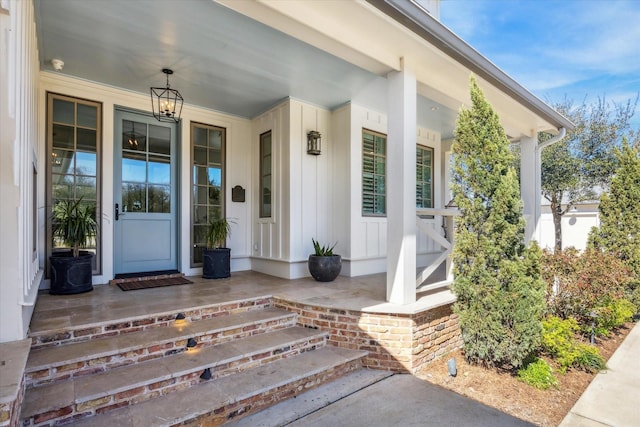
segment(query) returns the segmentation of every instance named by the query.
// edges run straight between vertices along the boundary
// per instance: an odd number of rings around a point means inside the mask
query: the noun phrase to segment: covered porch
[[[420,292],[415,303],[402,305],[386,302],[386,274],[377,274],[354,277],[339,276],[335,281],[327,283],[317,282],[310,278],[288,280],[252,271],[233,272],[229,279],[207,280],[197,276],[188,277],[193,283],[124,292],[115,284],[98,286],[92,292],[65,296],[54,296],[43,293],[39,296],[31,323],[29,335],[35,347],[47,347],[84,341],[112,335],[115,329],[124,334],[139,330],[142,319],[148,327],[160,326],[180,313],[186,314],[187,321],[221,315],[217,307],[238,305],[242,307],[245,301],[259,301],[263,305],[277,307],[296,313],[298,325],[319,329],[329,333],[328,343],[342,348],[367,350],[371,353],[365,358],[367,367],[402,372],[415,372],[423,365],[457,347],[460,343],[459,328],[450,307],[456,298],[446,287]],[[433,276],[433,280],[444,279],[444,271],[441,267]],[[156,319],[152,322],[146,323],[146,319]]]

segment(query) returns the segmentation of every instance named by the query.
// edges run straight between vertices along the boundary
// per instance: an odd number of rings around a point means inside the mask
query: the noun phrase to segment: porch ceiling
[[[331,109],[362,96],[370,106],[381,111],[387,110],[385,96],[372,97],[369,88],[384,84],[385,80],[378,74],[333,55],[210,0],[113,0],[107,1],[49,0],[35,0],[41,69],[52,72],[51,59],[58,58],[65,62],[62,74],[147,94],[150,86],[163,86],[166,80],[160,69],[168,67],[176,72],[170,79],[171,86],[181,91],[187,103],[249,118],[254,117],[283,99],[292,97]],[[422,125],[451,135],[457,113],[423,97],[420,101],[420,110],[436,112],[422,121]]]
[[[166,83],[161,68],[172,68],[175,73],[170,80],[172,87],[180,90],[187,103],[247,118],[255,117],[285,98],[295,98],[329,109],[352,101],[386,113],[386,73],[403,68],[402,61],[415,72],[418,80],[418,125],[440,132],[443,139],[452,137],[459,106],[469,103],[468,79],[472,69],[367,2],[352,0],[294,1],[196,0],[34,0],[42,71],[52,71],[51,59],[58,58],[65,62],[63,74],[141,93],[148,93],[150,86],[162,86]],[[558,128],[481,74],[486,95],[501,115],[507,133],[515,138],[542,130]],[[445,29],[445,36],[456,38]]]

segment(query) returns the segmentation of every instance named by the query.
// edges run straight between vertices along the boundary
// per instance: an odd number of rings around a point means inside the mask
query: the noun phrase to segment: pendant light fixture
[[[150,87],[153,115],[158,121],[165,122],[173,122],[178,123],[180,120],[181,112],[183,104],[183,98],[177,89],[170,89],[169,76],[174,73],[172,69],[165,68],[161,71],[166,74],[166,87]]]

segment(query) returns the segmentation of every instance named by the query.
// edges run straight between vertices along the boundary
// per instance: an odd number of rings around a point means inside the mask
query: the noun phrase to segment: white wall
[[[19,340],[26,336],[42,275],[41,261],[34,247],[34,238],[37,244],[39,225],[33,226],[33,217],[38,216],[41,225],[42,217],[37,210],[42,198],[34,200],[34,181],[43,176],[44,165],[39,161],[37,130],[40,122],[37,106],[38,72],[39,64],[33,5],[31,1],[2,1],[0,11],[0,237],[0,342]],[[37,178],[33,176],[34,167],[38,172]]]
[[[577,206],[575,211],[570,211],[562,217],[562,237],[563,249],[570,247],[574,247],[579,250],[584,250],[586,246],[588,235],[592,227],[600,226],[598,204],[586,204]],[[553,217],[547,204],[542,207],[542,212],[540,224],[540,246],[543,248],[553,249],[555,245],[555,229],[553,221]]]
[[[343,257],[343,269],[341,274],[351,276],[386,272],[387,239],[387,217],[362,216],[362,130],[367,129],[385,134],[388,132],[386,115],[359,105],[351,103],[334,111],[332,115],[332,131],[337,150],[334,159],[333,174],[336,178],[332,197],[335,201],[334,219],[335,229],[338,234],[338,248]],[[439,133],[418,127],[416,139],[417,143],[434,149],[434,207],[442,207],[442,175],[444,155],[441,149],[441,141]],[[440,248],[420,233],[417,238],[418,265],[425,265],[434,253],[440,253]],[[441,228],[441,218],[437,217],[429,221],[434,228]]]
[[[185,104],[182,111],[182,123],[180,131],[179,151],[180,171],[180,253],[179,270],[188,275],[201,274],[201,268],[190,268],[190,238],[191,216],[190,196],[191,190],[190,122],[193,121],[226,128],[227,133],[226,150],[226,216],[234,221],[228,245],[232,250],[232,271],[250,269],[251,239],[251,225],[250,216],[252,202],[249,198],[245,203],[231,203],[231,188],[236,185],[241,185],[249,196],[253,191],[252,175],[247,159],[247,154],[251,149],[251,124],[249,120]],[[116,106],[145,111],[149,111],[150,104],[149,95],[131,92],[83,80],[71,78],[59,73],[41,72],[40,77],[39,107],[41,116],[45,116],[46,96],[47,91],[97,101],[103,103],[102,168],[102,274],[93,278],[94,284],[107,283],[114,276],[113,253],[113,171],[114,151],[114,114]],[[44,126],[39,126],[39,141],[46,141],[46,130]],[[40,156],[45,156],[45,143],[40,146]],[[44,244],[40,249],[40,254],[44,257]]]
[[[330,114],[327,110],[290,98],[253,120],[252,143],[254,148],[251,155],[254,173],[254,186],[258,190],[259,170],[259,137],[263,132],[272,131],[273,174],[272,191],[272,218],[259,218],[259,191],[254,192],[253,199],[256,207],[253,211],[254,224],[252,269],[285,278],[309,276],[306,263],[308,256],[313,250],[311,238],[325,243],[334,242],[332,209],[333,205],[331,188],[333,180],[331,171],[334,145],[330,128]],[[322,138],[322,154],[317,156],[306,154],[307,133],[312,130],[320,131]]]

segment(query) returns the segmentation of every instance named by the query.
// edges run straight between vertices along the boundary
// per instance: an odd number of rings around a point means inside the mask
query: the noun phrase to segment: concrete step
[[[205,425],[209,426],[220,425],[256,412],[283,399],[293,397],[361,368],[360,360],[367,352],[344,349],[335,347],[326,347],[255,367],[240,373],[210,381],[203,382],[197,386],[138,404],[120,408],[110,412],[75,422],[70,425],[82,427],[130,427],[137,426],[153,427],[179,425],[192,427]]]
[[[34,425],[48,425],[52,422],[59,422],[94,415],[191,387],[204,381],[199,377],[207,367],[215,379],[318,348],[324,347],[327,334],[313,329],[298,327],[292,327],[227,342],[214,346],[198,348],[170,356],[115,368],[105,372],[93,374],[28,389],[23,404],[22,412],[23,426]]]
[[[184,314],[189,321],[202,320],[225,315],[261,309],[272,306],[272,296],[257,296],[250,298],[245,298],[234,301],[227,301],[222,303],[208,304],[203,304],[199,306],[191,306],[187,309],[177,307],[175,310],[168,311],[156,308],[152,300],[145,304],[145,314],[128,317],[120,317],[116,320],[104,321],[93,323],[85,323],[73,326],[64,325],[51,329],[33,331],[28,334],[32,341],[32,349],[43,347],[49,347],[111,336],[126,334],[159,327],[171,326],[179,313]],[[108,306],[104,309],[117,310],[117,306],[112,308]]]
[[[29,355],[25,376],[27,387],[37,386],[47,383],[106,371],[117,367],[180,353],[187,349],[186,345],[189,338],[194,338],[198,343],[196,348],[213,345],[293,326],[296,318],[295,314],[275,308],[265,308],[190,322],[186,320],[174,320],[169,327],[148,329],[135,332],[53,347],[34,348]]]

